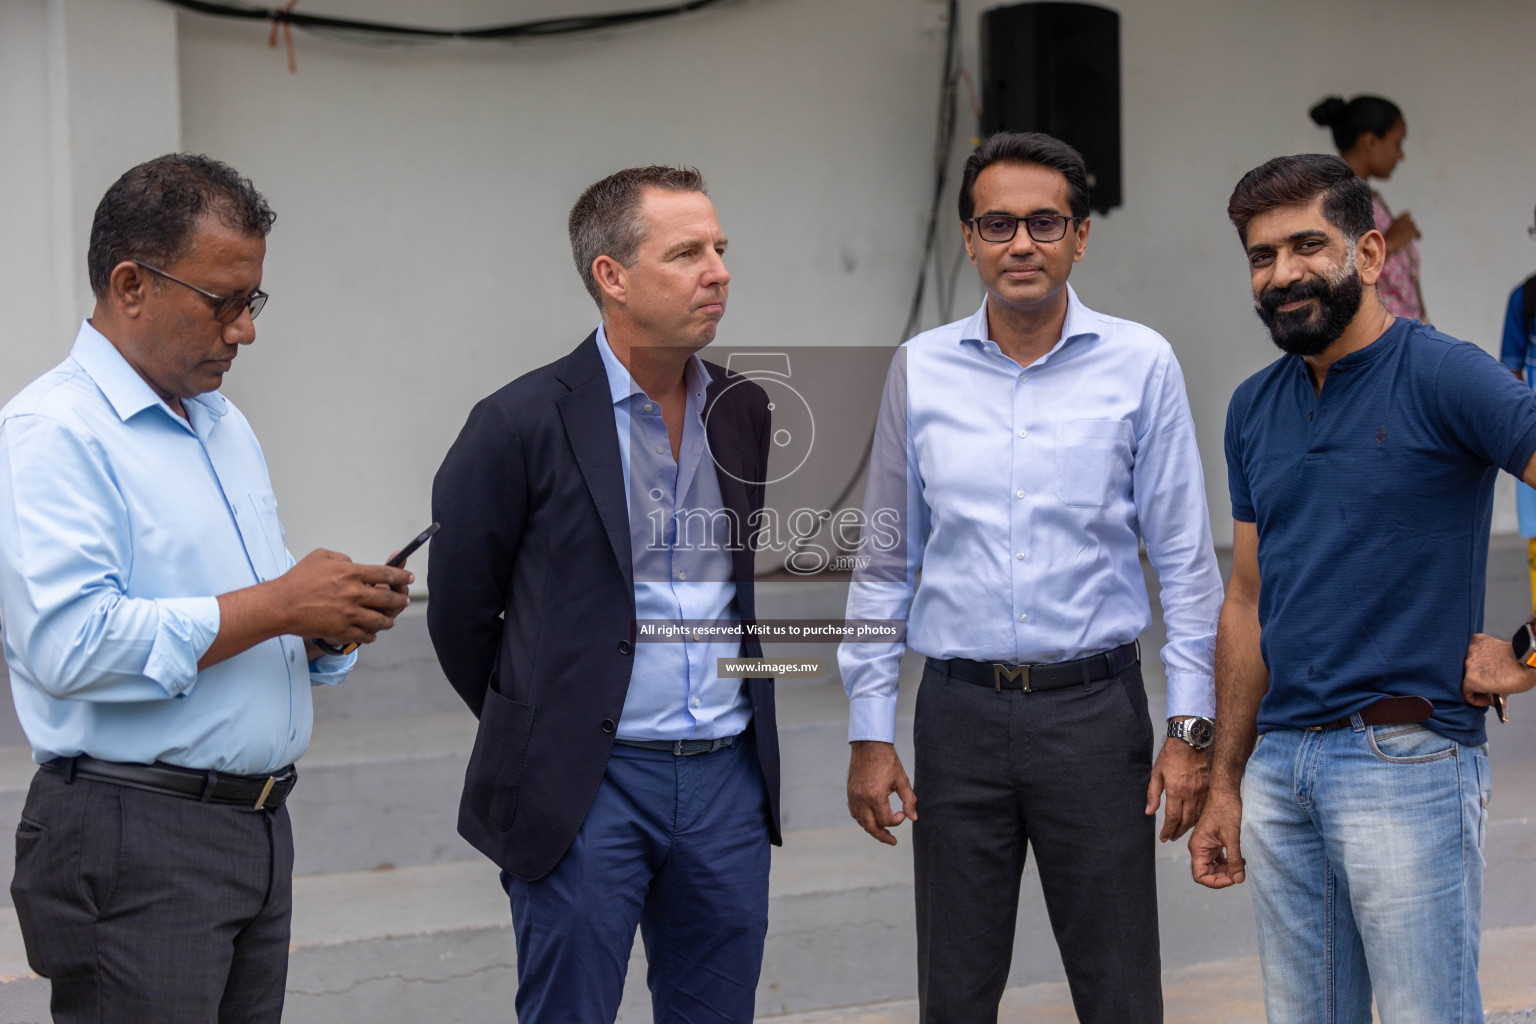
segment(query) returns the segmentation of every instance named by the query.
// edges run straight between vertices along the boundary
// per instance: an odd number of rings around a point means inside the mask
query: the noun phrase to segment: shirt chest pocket
[[[1131,459],[1129,424],[1121,420],[1070,420],[1056,424],[1055,467],[1055,494],[1068,507],[1102,508],[1127,478]]]
[[[276,499],[270,493],[252,492],[247,495],[247,514],[242,514],[240,523],[243,541],[259,579],[264,582],[283,574],[288,568],[284,534],[278,517]]]

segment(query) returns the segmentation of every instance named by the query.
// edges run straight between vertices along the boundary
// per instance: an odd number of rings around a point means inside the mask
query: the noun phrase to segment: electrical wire
[[[920,322],[929,270],[932,262],[935,281],[935,289],[942,307],[944,303],[945,282],[941,256],[937,252],[939,218],[947,182],[947,171],[954,138],[956,98],[960,75],[958,69],[958,0],[949,0],[947,14],[946,48],[941,89],[941,101],[933,155],[934,183],[916,284],[908,317],[900,338],[903,342],[912,336]],[[820,533],[822,528],[850,497],[869,467],[875,428],[872,426],[869,440],[845,487],[826,508],[830,511],[808,536],[799,540],[795,548],[787,555],[783,566],[757,574],[758,578],[773,576],[785,571],[790,559]]]
[[[287,7],[267,7],[217,0],[161,0],[173,7],[205,15],[241,20],[261,21],[331,34],[346,33],[400,41],[500,41],[561,36],[609,29],[683,15],[733,1],[729,0],[694,0],[636,10],[551,18],[465,29],[445,29],[300,12]]]
[[[946,323],[951,322],[954,318],[954,304],[957,293],[958,277],[966,261],[967,252],[963,237],[958,246],[949,274],[945,296],[948,304],[941,311],[941,320]]]
[[[903,340],[911,336],[920,322],[929,263],[937,241],[939,213],[947,181],[947,164],[952,145],[955,123],[955,105],[958,77],[955,71],[958,47],[958,0],[948,0],[948,25],[938,126],[934,154],[934,186],[919,266],[919,272],[907,321],[902,332]]]

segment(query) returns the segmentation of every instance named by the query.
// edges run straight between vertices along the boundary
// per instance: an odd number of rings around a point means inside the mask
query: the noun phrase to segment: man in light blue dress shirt
[[[901,522],[899,545],[864,549],[873,559],[851,586],[848,619],[909,619],[907,644],[929,657],[917,699],[914,774],[910,785],[894,746],[900,644],[846,643],[838,656],[850,703],[849,811],[874,838],[894,845],[890,827],[913,820],[921,1020],[970,1023],[994,1020],[1008,975],[1026,847],[1032,848],[1079,1019],[1088,1024],[1162,1021],[1154,850],[1154,814],[1167,793],[1163,841],[1176,838],[1197,820],[1207,784],[1213,689],[1213,643],[1222,590],[1212,544],[1200,462],[1180,367],[1167,341],[1146,327],[1091,311],[1066,282],[1087,244],[1088,191],[1082,158],[1060,141],[1039,134],[1000,134],[987,140],[967,163],[959,204],[968,251],[987,293],[976,315],[908,340],[892,364],[872,454],[864,515]],[[1167,630],[1168,736],[1157,757],[1136,645],[1151,616],[1138,550],[1142,541],[1159,577]]]
[[[272,212],[247,179],[206,156],[171,155],[132,168],[109,189],[95,212],[88,259],[96,305],[65,361],[24,389],[0,411],[0,619],[17,712],[39,764],[18,827],[13,897],[30,964],[51,982],[55,1024],[108,1021],[278,1022],[283,1002],[291,904],[292,835],[284,802],[312,732],[311,686],[339,683],[356,657],[325,655],[318,646],[372,642],[406,604],[410,573],[318,550],[296,564],[287,551],[265,460],[247,420],[218,390],[267,297],[259,288]]]

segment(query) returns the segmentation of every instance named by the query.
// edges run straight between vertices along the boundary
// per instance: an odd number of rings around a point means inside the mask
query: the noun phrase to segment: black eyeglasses
[[[237,320],[243,311],[248,308],[252,319],[257,317],[270,296],[259,289],[245,295],[219,296],[173,276],[158,268],[138,260],[133,260],[136,264],[153,273],[190,289],[210,300],[214,305],[214,319],[220,324],[229,324]]]
[[[1053,214],[1039,214],[1021,218],[1011,215],[992,214],[970,219],[967,223],[974,225],[981,238],[986,241],[999,243],[1011,241],[1016,235],[1019,224],[1024,223],[1028,236],[1036,242],[1055,242],[1065,237],[1069,223],[1075,226],[1084,218],[1062,216]]]

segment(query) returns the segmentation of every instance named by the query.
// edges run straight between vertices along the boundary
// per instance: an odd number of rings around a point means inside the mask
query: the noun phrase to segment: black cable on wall
[[[725,3],[730,0],[695,0],[629,11],[551,18],[465,29],[445,29],[307,13],[291,9],[293,4],[282,7],[264,7],[217,0],[161,0],[176,8],[206,15],[333,32],[348,32],[407,40],[438,41],[487,41],[540,38],[596,31],[683,15]]]

